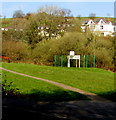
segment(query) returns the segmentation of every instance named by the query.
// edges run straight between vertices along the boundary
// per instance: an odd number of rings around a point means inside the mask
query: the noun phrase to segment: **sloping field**
[[[23,76],[22,76],[5,71],[2,71],[2,81],[4,82],[2,82],[6,87],[5,86],[6,92],[7,94],[12,96],[17,95],[14,97],[18,96],[16,97],[21,97],[26,98],[24,97],[35,99],[33,100],[48,101],[56,102],[61,101],[80,100],[87,100],[88,98],[86,96],[79,93],[68,90],[63,90],[65,89],[56,86],[49,83],[33,79],[34,78],[30,78]],[[15,91],[14,94],[10,94],[11,89],[15,89]],[[12,82],[11,86],[10,84],[11,82]],[[17,88],[20,90],[16,90]],[[8,86],[10,85],[10,87]],[[15,92],[17,91],[17,93]]]
[[[73,68],[59,67],[45,66],[41,66],[30,64],[26,64],[8,63],[4,63],[1,65],[5,68],[18,72],[25,74],[26,74],[37,77],[47,79],[61,83],[72,86],[72,87],[79,88],[86,91],[92,92],[98,94],[103,94],[105,93],[114,91],[114,73],[113,73],[109,71],[104,70],[96,68]]]

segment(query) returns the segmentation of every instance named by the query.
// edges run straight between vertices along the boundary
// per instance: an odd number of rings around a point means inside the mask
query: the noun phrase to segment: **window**
[[[100,29],[103,29],[103,25],[102,26],[101,24]]]
[[[100,22],[103,23],[103,21]]]
[[[116,31],[116,28],[114,26],[114,31]]]

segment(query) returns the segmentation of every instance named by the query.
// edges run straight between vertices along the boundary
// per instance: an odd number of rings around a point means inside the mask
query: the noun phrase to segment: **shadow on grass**
[[[32,89],[31,94],[19,94],[21,93],[17,94],[10,94],[10,93],[6,95],[3,96],[6,97],[11,97],[24,98],[31,99],[36,101],[40,101],[53,102],[58,102],[67,101],[82,100],[89,100],[87,97],[87,96],[81,94],[76,92],[65,90],[56,90],[51,92],[51,91],[49,92],[39,91],[36,89]]]
[[[28,96],[30,98],[31,98],[35,100],[44,101],[56,102],[65,101],[80,100],[87,100],[88,98],[86,96],[76,92],[70,91],[66,90],[68,91],[64,90],[58,90],[50,92],[47,92],[39,91],[35,89],[33,89],[32,92],[32,94],[25,95]]]
[[[116,102],[116,91],[110,91],[106,92],[97,94],[99,95],[114,102]]]

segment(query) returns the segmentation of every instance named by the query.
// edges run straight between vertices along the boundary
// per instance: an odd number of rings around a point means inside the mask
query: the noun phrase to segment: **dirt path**
[[[95,101],[99,100],[97,101],[108,101],[110,100],[106,100],[106,99],[99,96],[93,93],[88,92],[81,90],[77,88],[72,87],[64,84],[55,82],[47,79],[40,78],[32,76],[17,72],[6,69],[2,67],[0,67],[0,69],[13,73],[19,75],[24,76],[35,79],[50,83],[59,87],[72,91],[80,93],[85,95],[90,99]]]

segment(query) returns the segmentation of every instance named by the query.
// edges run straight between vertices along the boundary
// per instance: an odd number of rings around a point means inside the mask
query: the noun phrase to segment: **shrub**
[[[92,34],[87,34],[76,32],[71,32],[69,33],[65,33],[65,34],[62,38],[49,40],[49,41],[44,40],[37,44],[37,47],[33,50],[32,55],[33,60],[37,62],[36,63],[50,64],[51,66],[53,63],[54,54],[55,55],[69,55],[69,51],[75,50],[75,54],[86,55],[95,55],[97,59],[97,67],[108,68],[113,67],[113,60],[114,54],[113,56],[114,50],[113,43],[113,39],[109,37],[109,38],[95,36]]]
[[[3,96],[12,95],[19,95],[20,93],[18,88],[14,88],[12,87],[13,83],[13,82],[8,83],[7,80],[4,80],[2,83],[2,94]]]
[[[27,52],[28,48],[27,45],[25,43],[16,41],[10,41],[6,40],[8,41],[3,41],[2,48],[3,46],[2,53],[2,54],[6,56],[11,58],[12,61],[23,60],[21,61],[26,60],[28,54],[28,50]]]
[[[54,39],[47,41],[45,40],[39,43],[35,49],[33,51],[33,59],[37,59],[35,60],[40,61],[41,59],[41,61],[53,64],[53,61],[54,55],[68,55],[69,53],[69,51],[73,50],[77,53],[75,54],[83,54],[87,51],[83,51],[86,49],[84,49],[86,44],[86,40],[85,36],[81,33],[73,32],[75,33],[69,33],[64,35],[64,37],[58,39]]]

